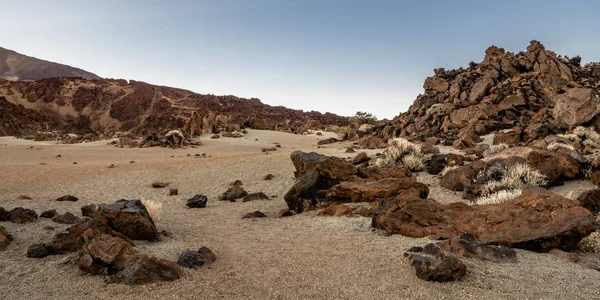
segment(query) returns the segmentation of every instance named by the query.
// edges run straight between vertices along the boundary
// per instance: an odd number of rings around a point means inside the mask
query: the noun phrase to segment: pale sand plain
[[[410,246],[423,245],[430,240],[385,235],[371,228],[369,218],[322,217],[310,212],[286,218],[277,218],[279,211],[287,207],[282,195],[294,184],[293,166],[289,157],[293,150],[313,151],[347,158],[356,155],[344,153],[346,143],[337,143],[318,148],[316,142],[333,134],[303,136],[277,132],[251,130],[244,138],[201,139],[204,145],[195,148],[177,149],[159,148],[116,148],[105,141],[71,145],[20,140],[9,137],[0,137],[0,206],[10,209],[19,206],[35,209],[38,213],[53,208],[62,213],[69,211],[80,216],[80,206],[124,199],[142,199],[160,202],[164,205],[156,227],[173,235],[154,243],[135,241],[140,252],[175,261],[182,251],[207,246],[217,255],[217,261],[209,267],[195,271],[185,269],[183,278],[173,282],[134,286],[105,283],[103,277],[84,274],[71,261],[75,254],[52,256],[41,259],[26,258],[28,245],[47,241],[68,227],[44,218],[29,224],[0,223],[16,238],[0,256],[0,299],[568,299],[600,299],[600,272],[584,268],[549,255],[517,250],[519,263],[499,264],[464,258],[469,271],[464,280],[448,283],[425,282],[418,279],[402,255]],[[230,203],[216,200],[230,183],[239,178],[248,192],[265,192],[272,200]],[[435,177],[422,172],[415,175],[430,186],[430,197],[444,203],[462,200],[459,194],[440,188]],[[588,181],[576,181],[552,190],[563,195],[575,197],[583,190],[594,188]],[[190,209],[185,206],[186,199],[200,193],[209,196],[208,206],[203,209]],[[240,219],[244,214],[259,209],[269,217],[261,219]],[[56,198],[67,194],[78,196],[79,202],[55,202]],[[171,182],[166,189],[154,189],[149,186],[154,181]],[[262,147],[272,147],[276,141],[283,147],[268,154],[261,152]],[[168,196],[168,188],[178,188],[179,196]],[[270,182],[262,179],[269,172],[276,177]],[[600,261],[598,254],[586,254],[589,259]],[[18,200],[19,195],[28,195],[32,200]],[[383,150],[366,150],[371,155]],[[203,152],[210,158],[197,158]]]

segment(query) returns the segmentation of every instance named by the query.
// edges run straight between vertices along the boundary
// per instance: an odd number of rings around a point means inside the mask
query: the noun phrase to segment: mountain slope
[[[247,99],[230,96],[203,95],[180,89],[153,85],[143,82],[107,79],[89,80],[78,78],[49,78],[33,82],[0,80],[0,100],[3,96],[21,115],[36,112],[35,119],[29,118],[29,125],[15,123],[15,119],[11,118],[10,127],[2,129],[4,125],[0,122],[0,134],[13,135],[31,133],[38,127],[33,120],[51,120],[52,122],[44,121],[48,130],[60,129],[75,133],[109,134],[120,131],[126,131],[141,135],[156,133],[164,130],[182,128],[189,129],[191,135],[199,133],[210,133],[235,124],[256,129],[265,129],[301,132],[323,125],[333,125],[344,126],[348,124],[348,118],[328,113],[323,114],[314,111],[308,112],[263,104],[258,98]],[[0,119],[9,119],[7,110],[0,110]]]
[[[55,77],[81,77],[87,79],[99,79],[100,77],[92,73],[66,65],[61,64],[38,59],[33,57],[26,56],[11,50],[0,47],[0,79],[19,80],[37,80]]]

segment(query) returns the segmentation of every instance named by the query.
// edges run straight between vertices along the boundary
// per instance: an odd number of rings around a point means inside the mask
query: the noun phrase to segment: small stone
[[[272,180],[274,177],[274,175],[272,174],[268,174],[262,179],[267,180]]]
[[[198,269],[206,265],[208,265],[216,261],[216,257],[210,249],[206,247],[202,247],[197,251],[189,250],[183,251],[180,255],[177,262],[178,265],[185,268]]]
[[[202,208],[206,207],[207,202],[208,198],[204,195],[200,194],[198,194],[187,200],[187,204],[186,205],[190,208]]]
[[[263,218],[268,217],[265,214],[259,211],[253,211],[255,212],[248,213],[242,217],[242,219],[251,218]]]
[[[50,219],[56,216],[57,214],[57,213],[56,209],[53,209],[45,211],[40,214],[40,218],[50,218]]]
[[[27,253],[27,257],[34,258],[41,258],[45,257],[49,255],[49,251],[48,250],[44,244],[32,244],[32,245],[28,247]]]
[[[64,201],[68,201],[75,202],[79,200],[77,197],[70,195],[64,195],[64,196],[57,198],[56,201],[60,201],[60,202]]]
[[[169,185],[169,183],[157,181],[157,182],[152,183],[152,187],[155,188],[163,188]]]
[[[20,200],[31,200],[32,198],[26,195],[21,195],[17,198]]]
[[[61,215],[56,215],[56,216],[52,218],[52,221],[63,224],[76,224],[80,222],[81,220],[70,212],[67,212]]]
[[[109,167],[108,165],[108,168],[113,168],[117,167],[113,164],[112,163]]]
[[[178,195],[178,189],[170,189],[169,194],[169,196],[173,196]]]

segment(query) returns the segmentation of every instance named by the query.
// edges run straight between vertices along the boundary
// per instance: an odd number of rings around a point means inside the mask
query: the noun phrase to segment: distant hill
[[[15,80],[38,80],[55,77],[81,77],[87,79],[100,79],[100,77],[93,73],[66,65],[42,60],[24,55],[11,50],[0,47],[0,79]]]
[[[141,135],[156,133],[164,130],[181,128],[190,133],[213,133],[216,129],[236,124],[255,129],[267,129],[301,133],[308,130],[328,125],[348,126],[348,118],[329,113],[324,114],[314,111],[307,112],[263,104],[259,99],[254,98],[248,99],[231,96],[204,95],[181,89],[152,85],[144,82],[109,79],[48,78],[36,81],[13,81],[0,79],[0,135],[16,135],[41,131],[58,130],[79,133],[109,134],[119,131],[126,131]]]

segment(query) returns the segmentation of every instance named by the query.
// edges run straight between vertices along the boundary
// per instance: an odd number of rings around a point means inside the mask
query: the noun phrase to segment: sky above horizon
[[[487,47],[494,45],[513,52],[524,51],[532,38],[541,41],[546,48],[570,57],[580,55],[584,62],[600,61],[600,1],[498,1],[312,1],[259,0],[183,1],[62,1],[0,1],[0,46],[29,56],[74,66],[107,78],[133,79],[154,84],[182,88],[203,94],[232,95],[248,98],[254,97],[269,105],[282,105],[290,108],[352,115],[357,111],[368,111],[380,118],[391,118],[407,110],[418,94],[423,93],[423,81],[438,67],[452,69],[482,60]]]

